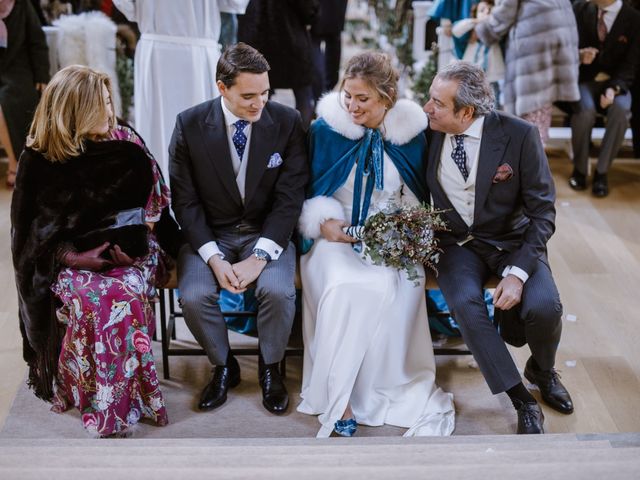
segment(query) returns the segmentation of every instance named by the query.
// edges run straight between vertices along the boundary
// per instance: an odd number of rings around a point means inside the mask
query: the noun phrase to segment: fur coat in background
[[[112,83],[113,97],[113,106],[118,117],[123,116],[121,99],[116,68],[116,37],[117,25],[101,12],[95,11],[74,15],[63,16],[54,22],[54,26],[60,29],[57,36],[57,60],[60,68],[75,64],[84,65],[109,75]]]
[[[537,110],[556,101],[571,102],[579,100],[578,79],[579,60],[578,55],[578,37],[575,17],[569,0],[503,0],[493,8],[488,19],[478,24],[475,29],[480,40],[487,45],[495,43],[507,36],[505,56],[504,108],[507,112],[520,116]]]

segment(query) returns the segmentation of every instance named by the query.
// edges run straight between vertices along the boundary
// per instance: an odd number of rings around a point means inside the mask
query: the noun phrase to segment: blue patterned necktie
[[[467,156],[466,152],[464,148],[464,140],[465,134],[459,135],[454,135],[456,145],[451,154],[452,158],[458,167],[465,181],[468,179],[469,173],[467,167]]]
[[[243,155],[247,142],[247,137],[243,131],[245,127],[250,123],[245,120],[237,120],[233,125],[235,126],[236,130],[233,136],[232,140],[239,157],[240,162],[242,161]]]

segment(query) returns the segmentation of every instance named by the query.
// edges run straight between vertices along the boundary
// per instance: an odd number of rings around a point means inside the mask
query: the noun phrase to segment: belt
[[[176,36],[159,34],[143,33],[141,36],[141,40],[149,40],[158,42],[180,44],[192,46],[198,46],[209,47],[218,49],[220,48],[217,40],[208,38],[196,37]]]

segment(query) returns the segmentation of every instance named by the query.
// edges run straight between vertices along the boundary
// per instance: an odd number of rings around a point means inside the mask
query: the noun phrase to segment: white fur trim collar
[[[394,144],[399,145],[406,144],[421,132],[427,128],[428,122],[427,117],[418,104],[406,99],[397,100],[395,105],[386,115],[383,124],[384,138]],[[364,127],[354,124],[344,107],[338,92],[332,92],[323,96],[319,101],[316,109],[318,116],[323,118],[335,131],[352,140],[359,140],[364,134]]]

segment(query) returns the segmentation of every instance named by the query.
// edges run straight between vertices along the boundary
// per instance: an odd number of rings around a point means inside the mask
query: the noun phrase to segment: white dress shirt
[[[236,176],[236,181],[242,201],[244,202],[247,163],[249,152],[252,127],[252,122],[245,126],[243,132],[247,138],[247,142],[244,150],[242,159],[240,159],[232,139],[236,131],[235,123],[242,119],[233,114],[225,104],[226,100],[222,97],[221,104],[227,132],[227,136],[233,169]],[[265,237],[260,237],[253,248],[265,250],[270,255],[272,260],[277,260],[283,251],[283,247],[271,240]],[[210,241],[200,247],[197,252],[206,263],[214,255],[219,255],[224,259],[224,255],[220,250],[215,241]]]
[[[484,116],[475,119],[469,127],[464,132],[464,146],[467,156],[467,170],[469,174],[466,182],[451,155],[456,144],[454,135],[446,134],[444,140],[440,162],[437,173],[437,179],[457,212],[468,226],[472,225],[474,221],[475,197],[475,189],[484,121]],[[503,278],[510,274],[519,278],[524,284],[529,276],[525,271],[516,266],[507,266],[502,273]],[[468,238],[458,243],[462,245],[471,239]]]
[[[615,2],[608,6],[600,9],[604,11],[603,19],[605,24],[607,28],[607,33],[610,32],[619,12],[621,9],[623,4],[622,0],[616,0]]]

